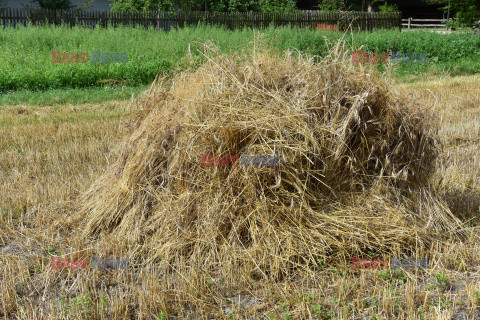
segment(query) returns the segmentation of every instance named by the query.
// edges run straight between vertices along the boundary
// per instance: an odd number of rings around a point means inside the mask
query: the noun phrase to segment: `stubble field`
[[[353,270],[349,261],[339,261],[335,264],[329,264],[315,274],[306,274],[274,283],[248,275],[242,283],[218,281],[199,269],[197,273],[167,275],[153,265],[130,262],[128,269],[110,270],[94,269],[52,270],[52,256],[70,257],[74,255],[125,258],[137,250],[134,244],[99,242],[93,246],[77,236],[82,227],[73,217],[79,208],[79,197],[105,170],[114,160],[112,152],[132,124],[135,105],[128,101],[112,101],[104,104],[36,106],[28,105],[5,106],[0,109],[0,302],[0,314],[8,319],[234,319],[367,319],[480,319],[480,253],[476,236],[480,213],[480,76],[465,76],[444,79],[435,78],[410,84],[402,83],[396,85],[396,89],[412,92],[411,97],[436,115],[436,124],[443,147],[434,182],[453,213],[468,222],[471,237],[465,242],[440,243],[427,252],[418,252],[418,258],[429,257],[429,268],[425,270]]]

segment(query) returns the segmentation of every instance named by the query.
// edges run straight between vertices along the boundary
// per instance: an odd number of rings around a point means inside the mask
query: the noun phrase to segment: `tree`
[[[471,26],[474,22],[480,18],[480,1],[476,0],[426,0],[427,3],[436,4],[444,4],[443,10],[448,10],[453,13],[457,19],[457,24]]]
[[[70,9],[74,8],[70,0],[30,0],[30,3],[35,6],[39,6],[42,9],[58,9],[63,10]]]
[[[366,11],[370,12],[374,11],[387,12],[398,12],[399,10],[397,5],[395,5],[393,0],[319,0],[319,3],[316,7],[321,10],[326,12],[333,11]]]
[[[362,0],[362,11],[367,11],[368,9],[368,13],[369,12],[373,11],[372,7],[371,2],[370,0]]]
[[[85,1],[81,4],[77,5],[77,8],[80,9],[88,9],[92,7],[92,4],[94,0],[83,0]]]
[[[395,4],[390,4],[385,0],[373,0],[372,3],[372,4],[378,11],[383,12],[398,12],[399,10],[397,5]]]
[[[322,0],[318,6],[318,8],[322,11],[328,12],[335,11],[343,11],[346,9],[344,0]]]
[[[263,12],[293,12],[297,10],[298,10],[294,1],[290,0],[260,0],[259,2],[259,6],[258,11]]]
[[[216,12],[245,12],[249,11],[264,12],[290,12],[296,10],[296,4],[291,0],[108,0],[112,2],[111,7],[113,11],[133,10],[134,11],[151,11],[155,10],[166,11],[179,10],[183,11],[200,10],[206,10]]]

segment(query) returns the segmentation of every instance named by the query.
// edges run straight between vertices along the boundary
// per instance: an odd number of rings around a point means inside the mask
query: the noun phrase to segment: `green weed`
[[[16,28],[8,27],[3,30],[0,39],[0,92],[5,93],[21,90],[41,91],[64,88],[76,89],[94,87],[131,87],[150,84],[157,74],[170,75],[190,67],[197,67],[204,59],[204,43],[214,43],[222,52],[229,53],[235,52],[241,53],[254,38],[256,31],[250,29],[228,30],[224,28],[201,25],[176,29],[166,32],[153,29],[120,27],[91,29],[78,27],[56,26],[42,27],[29,25]],[[438,34],[427,31],[401,32],[397,30],[377,30],[373,32],[356,32],[353,37],[344,37],[347,49],[381,53],[394,51],[416,53],[427,52],[430,63],[397,63],[394,71],[400,75],[424,72],[430,69],[439,70],[455,73],[471,73],[480,71],[480,38],[471,33]],[[329,53],[331,47],[344,35],[340,32],[323,32],[315,30],[286,27],[276,28],[270,27],[261,31],[267,46],[278,52],[294,48],[306,53],[323,56]],[[88,53],[91,61],[91,51],[97,51],[116,53],[128,53],[128,63],[52,63],[52,51],[59,51],[63,53]]]

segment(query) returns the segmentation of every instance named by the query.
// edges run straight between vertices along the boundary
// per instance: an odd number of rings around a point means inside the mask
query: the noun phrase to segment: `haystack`
[[[208,270],[216,267],[255,269],[278,276],[295,268],[315,266],[320,259],[352,255],[367,251],[392,252],[407,248],[427,246],[439,238],[460,236],[461,223],[431,191],[428,185],[437,157],[436,139],[428,124],[428,117],[409,98],[396,92],[386,81],[375,76],[369,71],[349,63],[347,54],[337,49],[319,63],[311,57],[288,53],[281,57],[266,51],[254,54],[248,59],[216,55],[195,71],[185,72],[169,82],[156,85],[144,98],[144,113],[118,150],[118,159],[85,194],[80,214],[86,219],[82,227],[84,237],[96,238],[101,235],[143,244],[144,252],[152,261],[163,261],[172,266],[190,264]],[[202,154],[220,157],[241,155],[278,156],[278,166],[202,166]]]

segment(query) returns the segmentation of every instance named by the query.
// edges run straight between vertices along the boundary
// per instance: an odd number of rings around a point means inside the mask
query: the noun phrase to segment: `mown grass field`
[[[320,272],[273,283],[248,275],[243,283],[221,282],[200,270],[193,274],[164,274],[158,266],[131,263],[126,270],[52,270],[52,257],[74,255],[125,258],[137,249],[134,244],[112,243],[101,238],[94,249],[75,235],[76,221],[72,218],[79,207],[79,198],[115,159],[112,153],[132,124],[137,106],[129,97],[145,87],[134,86],[129,90],[97,88],[85,93],[78,89],[70,89],[69,75],[83,68],[85,78],[92,65],[50,65],[50,50],[71,52],[96,50],[132,53],[132,62],[118,67],[129,71],[133,79],[144,72],[152,76],[162,68],[157,59],[167,59],[174,73],[191,65],[191,61],[184,58],[185,48],[201,48],[205,40],[214,40],[222,50],[239,50],[253,38],[253,33],[247,30],[235,32],[224,38],[226,30],[186,29],[166,34],[152,34],[148,41],[135,30],[113,32],[76,30],[77,41],[61,36],[63,29],[8,30],[0,35],[1,48],[0,64],[3,88],[29,88],[34,84],[58,89],[47,91],[40,101],[35,92],[12,92],[8,101],[4,90],[0,112],[0,315],[7,319],[474,319],[480,318],[480,251],[474,236],[480,222],[480,81],[479,75],[445,76],[444,73],[477,72],[480,65],[476,59],[480,40],[466,35],[452,35],[448,45],[436,41],[440,35],[419,32],[426,46],[415,47],[413,37],[391,31],[377,34],[360,34],[354,41],[376,47],[380,53],[388,49],[409,52],[423,52],[430,48],[439,62],[426,65],[424,71],[409,65],[399,67],[419,71],[412,83],[408,72],[392,79],[396,89],[410,92],[425,108],[436,115],[436,125],[443,148],[433,182],[454,214],[469,222],[473,236],[463,243],[440,243],[429,251],[417,253],[419,259],[429,256],[428,270],[353,270],[349,260],[326,265]],[[265,36],[276,51],[296,46],[312,53],[321,53],[314,41],[323,41],[324,33],[282,29],[265,31]],[[122,71],[106,67],[86,79],[85,86],[95,85],[94,80],[118,76]],[[22,53],[15,50],[16,41],[29,48]],[[34,36],[33,32],[44,32],[44,38]],[[146,76],[136,86],[152,80]],[[380,42],[381,36],[390,41],[389,45]],[[33,56],[41,57],[39,63],[34,63]],[[59,101],[60,93],[70,91]],[[149,65],[147,56],[156,61]]]

